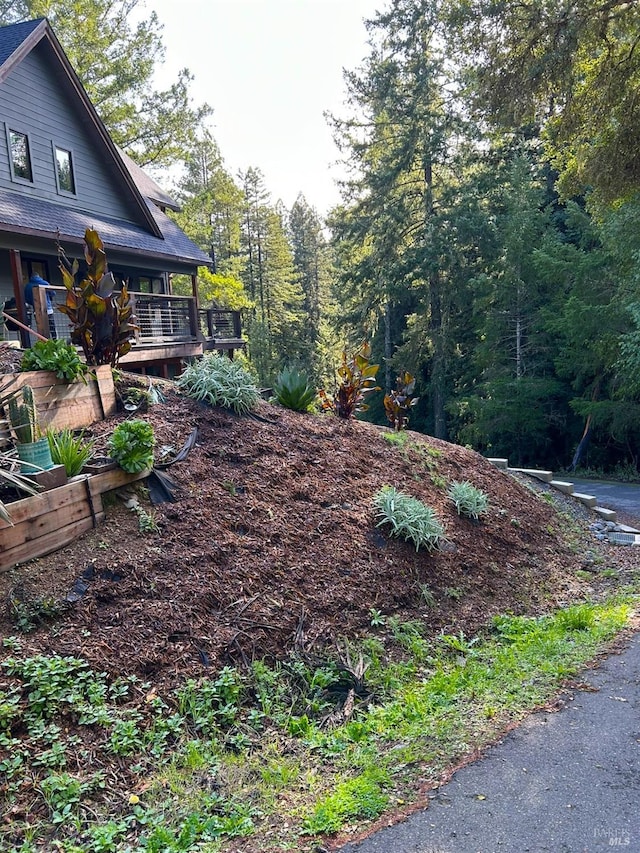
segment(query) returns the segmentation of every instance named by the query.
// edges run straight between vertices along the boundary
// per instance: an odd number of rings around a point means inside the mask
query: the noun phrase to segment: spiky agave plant
[[[310,384],[306,375],[293,368],[285,367],[277,376],[273,387],[275,398],[279,404],[294,411],[305,412],[309,411],[317,397],[316,389]]]

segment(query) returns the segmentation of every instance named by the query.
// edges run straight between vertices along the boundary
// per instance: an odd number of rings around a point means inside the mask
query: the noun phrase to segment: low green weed
[[[228,666],[222,669],[216,679],[188,680],[186,684],[178,693],[178,707],[180,712],[187,720],[193,731],[205,735],[213,735],[218,731],[228,729],[235,723],[239,713],[240,698],[244,688],[244,683],[238,671]]]
[[[311,835],[335,833],[348,821],[360,818],[372,820],[383,812],[389,801],[389,796],[385,789],[390,787],[391,782],[388,772],[371,766],[361,775],[338,784],[333,792],[322,799],[316,806],[312,813],[303,820],[303,832]]]
[[[507,614],[494,618],[485,634],[474,637],[446,631],[430,643],[424,623],[387,615],[384,627],[357,646],[342,643],[336,659],[311,659],[299,654],[272,666],[257,660],[246,675],[228,666],[207,680],[192,680],[174,694],[160,698],[149,685],[129,677],[110,680],[78,658],[12,656],[3,662],[0,696],[0,764],[7,806],[20,805],[10,826],[0,826],[0,847],[31,852],[49,848],[52,836],[63,853],[122,853],[127,849],[173,853],[230,849],[230,838],[255,834],[254,848],[293,849],[301,836],[333,833],[382,815],[394,797],[411,802],[419,785],[440,775],[464,754],[493,740],[502,727],[545,701],[625,624],[638,597],[630,594],[600,605],[586,603],[535,618]],[[365,663],[369,693],[364,699],[353,692],[354,676],[364,677]],[[33,815],[45,802],[49,819],[28,823],[21,815]],[[105,767],[105,775],[78,771],[93,761]],[[239,744],[243,736],[252,749]]]
[[[140,533],[145,534],[157,533],[160,529],[157,514],[153,511],[149,512],[142,507],[138,505],[135,509],[138,519],[138,528]]]

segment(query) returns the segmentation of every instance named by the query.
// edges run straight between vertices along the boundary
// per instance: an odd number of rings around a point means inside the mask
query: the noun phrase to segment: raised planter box
[[[18,388],[28,384],[32,387],[42,429],[49,427],[56,429],[76,429],[90,425],[114,414],[116,410],[116,398],[111,369],[107,364],[90,370],[86,383],[81,380],[71,383],[56,377],[55,373],[48,371],[30,371],[0,376],[0,389]]]
[[[104,519],[104,511],[101,497],[104,493],[147,477],[149,470],[136,474],[129,474],[118,468],[94,476],[80,475],[63,486],[8,504],[13,526],[0,519],[0,572],[10,570],[18,564],[53,552],[63,547]]]

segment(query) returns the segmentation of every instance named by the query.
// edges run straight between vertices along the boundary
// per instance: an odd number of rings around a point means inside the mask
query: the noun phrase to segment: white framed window
[[[11,173],[13,181],[33,184],[33,173],[30,142],[29,135],[22,131],[7,126],[7,139]]]
[[[54,143],[53,148],[57,190],[60,194],[76,196],[76,184],[74,172],[73,155],[71,150],[59,146]]]

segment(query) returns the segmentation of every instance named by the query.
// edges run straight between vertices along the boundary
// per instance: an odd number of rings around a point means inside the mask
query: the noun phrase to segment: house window
[[[75,195],[75,180],[73,170],[73,166],[72,151],[54,146],[55,161],[56,167],[56,175],[58,191],[62,193],[66,193]]]
[[[33,176],[29,140],[28,135],[12,129],[8,129],[8,135],[10,159],[12,176],[14,180],[21,180],[33,183]]]

